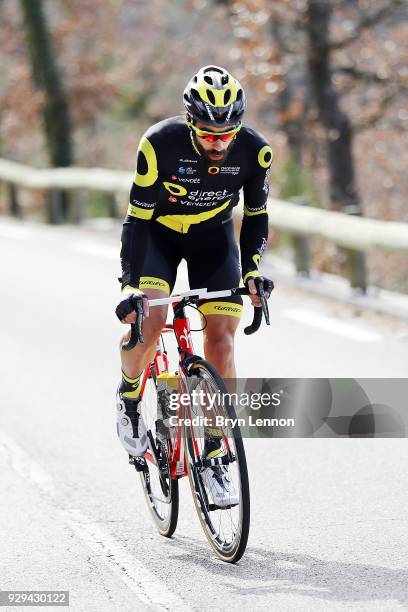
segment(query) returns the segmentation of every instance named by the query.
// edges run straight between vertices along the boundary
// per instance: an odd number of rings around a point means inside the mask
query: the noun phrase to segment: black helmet
[[[234,125],[240,122],[246,107],[246,100],[244,91],[240,83],[229,74],[225,69],[215,66],[205,66],[199,70],[197,74],[193,76],[184,91],[183,102],[187,111],[192,118],[207,123],[212,123],[217,126]]]

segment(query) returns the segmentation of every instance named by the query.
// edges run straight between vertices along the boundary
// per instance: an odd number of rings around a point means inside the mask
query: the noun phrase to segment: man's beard
[[[229,147],[225,150],[223,155],[219,160],[214,160],[209,157],[210,154],[216,154],[221,153],[215,149],[206,151],[194,136],[195,144],[200,153],[203,157],[208,163],[210,165],[219,167],[223,165],[227,158],[229,154],[233,144],[232,142]]]

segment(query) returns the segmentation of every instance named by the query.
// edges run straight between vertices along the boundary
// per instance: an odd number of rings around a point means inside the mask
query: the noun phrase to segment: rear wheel
[[[141,412],[148,431],[149,447],[141,461],[135,461],[135,467],[140,473],[141,480],[147,503],[152,517],[161,535],[171,537],[176,528],[178,519],[179,497],[178,480],[172,479],[170,473],[170,464],[171,448],[168,438],[156,432],[157,404],[157,393],[154,379],[150,377],[147,381],[144,391],[141,404]]]
[[[184,426],[189,481],[199,519],[209,543],[220,559],[227,562],[237,562],[242,556],[246,548],[248,538],[250,521],[250,500],[248,475],[244,448],[239,428],[229,426],[228,421],[221,425],[215,425],[217,421],[236,418],[234,406],[228,399],[228,393],[223,381],[213,366],[204,360],[199,360],[192,367],[189,382],[189,393],[196,391],[195,398],[200,397],[199,403],[191,401],[186,413],[186,417],[204,424]],[[214,469],[223,469],[237,496],[237,502],[230,506],[220,507],[211,487],[211,479],[204,474],[205,470]],[[208,459],[204,453],[204,446],[210,434],[216,434],[219,446],[216,459]],[[205,399],[207,392],[212,397],[222,397],[221,401],[216,401],[211,409]]]

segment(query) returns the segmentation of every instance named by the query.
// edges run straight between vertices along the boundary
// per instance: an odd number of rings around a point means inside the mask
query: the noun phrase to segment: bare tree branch
[[[404,83],[402,80],[385,77],[385,78],[381,76],[377,73],[370,72],[362,70],[350,65],[346,66],[337,66],[334,71],[338,73],[344,74],[354,79],[367,83],[378,84],[383,86],[387,86],[392,85],[399,88],[400,92],[408,90],[408,84]]]
[[[359,23],[356,25],[355,32],[351,35],[341,40],[331,42],[330,46],[332,50],[337,50],[342,49],[358,39],[363,31],[371,28],[379,23],[392,14],[395,9],[406,5],[405,0],[391,0],[389,3],[377,11],[368,15],[363,16]]]
[[[389,104],[397,97],[398,91],[393,90],[389,92],[381,99],[375,112],[368,116],[361,122],[354,126],[354,132],[361,132],[365,130],[376,126],[383,118]]]

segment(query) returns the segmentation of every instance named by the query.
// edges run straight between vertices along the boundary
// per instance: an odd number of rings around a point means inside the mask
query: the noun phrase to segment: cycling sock
[[[222,434],[221,430],[215,429],[205,428],[205,442],[203,454],[206,457],[210,458],[214,458],[222,454],[222,448],[221,450],[222,442]]]
[[[133,399],[137,399],[140,394],[141,381],[142,373],[137,377],[133,379],[127,376],[122,369],[122,379],[119,390],[121,394],[124,398]]]

